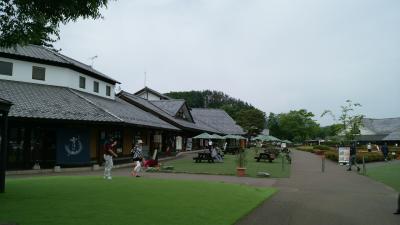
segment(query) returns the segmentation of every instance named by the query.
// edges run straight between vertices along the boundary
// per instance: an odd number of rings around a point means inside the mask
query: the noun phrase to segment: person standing
[[[117,158],[117,154],[113,150],[116,145],[117,145],[117,141],[114,138],[110,137],[108,141],[106,141],[104,146],[105,150],[103,157],[105,161],[104,175],[104,179],[112,180],[110,179],[112,179],[111,172],[111,171],[113,167],[113,156]]]
[[[367,146],[368,152],[371,152],[372,150],[372,148],[371,143],[368,143]]]
[[[208,146],[210,154],[211,154],[212,149],[213,147],[213,143],[211,139],[208,141]]]
[[[281,149],[284,150],[288,147],[287,146],[285,142],[282,142],[281,145]]]
[[[387,161],[388,161],[388,152],[389,152],[388,148],[387,143],[383,143],[385,144],[381,147],[382,154],[383,152],[384,160]]]
[[[143,142],[142,140],[138,140],[137,144],[135,146],[132,150],[134,164],[133,166],[133,170],[131,171],[131,175],[136,177],[140,177],[141,165],[143,158],[142,146]]]
[[[350,153],[349,166],[347,170],[347,171],[351,171],[352,169],[353,164],[357,167],[357,171],[360,171],[360,167],[358,166],[356,157],[357,153],[356,144],[357,143],[353,142],[350,148]]]

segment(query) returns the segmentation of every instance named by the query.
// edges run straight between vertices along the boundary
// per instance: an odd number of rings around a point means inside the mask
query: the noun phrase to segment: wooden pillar
[[[8,139],[7,134],[8,128],[7,119],[8,111],[2,112],[2,116],[0,122],[1,131],[0,135],[1,139],[0,156],[0,193],[4,193],[5,191],[5,177],[7,158],[7,149]]]

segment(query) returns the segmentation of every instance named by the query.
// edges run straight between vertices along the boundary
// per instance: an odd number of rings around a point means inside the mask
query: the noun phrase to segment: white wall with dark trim
[[[78,90],[84,92],[112,99],[116,98],[115,97],[115,92],[114,91],[115,85],[103,81],[67,68],[36,63],[31,62],[12,59],[0,57],[0,61],[9,62],[13,64],[12,76],[0,74],[0,79],[7,80],[18,81],[41,84],[57,86],[67,87]],[[44,67],[46,71],[45,74],[45,81],[32,79],[32,66]],[[85,89],[79,87],[79,82],[80,76],[85,77],[86,81],[86,85]],[[97,81],[99,84],[99,93],[94,92],[94,81]],[[111,86],[111,91],[110,96],[106,96],[106,86]]]

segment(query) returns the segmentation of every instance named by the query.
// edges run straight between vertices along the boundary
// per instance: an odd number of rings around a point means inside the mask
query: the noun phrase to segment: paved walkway
[[[345,167],[341,167],[330,161],[326,161],[326,168],[325,173],[321,173],[321,159],[317,156],[309,153],[297,151],[293,151],[294,156],[291,178],[278,180],[275,185],[280,191],[245,218],[238,222],[237,225],[266,225],[354,225],[400,225],[400,217],[392,214],[397,207],[397,193],[391,188],[360,175],[355,172],[347,172]]]

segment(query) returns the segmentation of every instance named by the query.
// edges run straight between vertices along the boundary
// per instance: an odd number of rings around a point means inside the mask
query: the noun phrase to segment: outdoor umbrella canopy
[[[214,136],[207,133],[203,133],[199,135],[198,135],[192,138],[195,139],[215,139],[215,138]]]
[[[215,139],[224,139],[226,138],[219,135],[215,134],[214,134],[210,136],[214,137],[212,138]]]
[[[233,135],[229,134],[231,135],[227,135],[222,138],[227,139],[243,140],[247,140],[247,138],[245,138],[239,135]]]
[[[236,136],[238,140],[246,140],[248,139],[239,135],[234,135]]]
[[[273,136],[269,135],[259,135],[255,138],[254,139],[254,140],[267,141],[265,142],[274,141],[281,141],[281,140]]]
[[[283,140],[282,142],[289,144],[292,144],[292,142],[288,140]]]
[[[236,135],[232,135],[230,134],[223,137],[226,139],[237,139]]]

